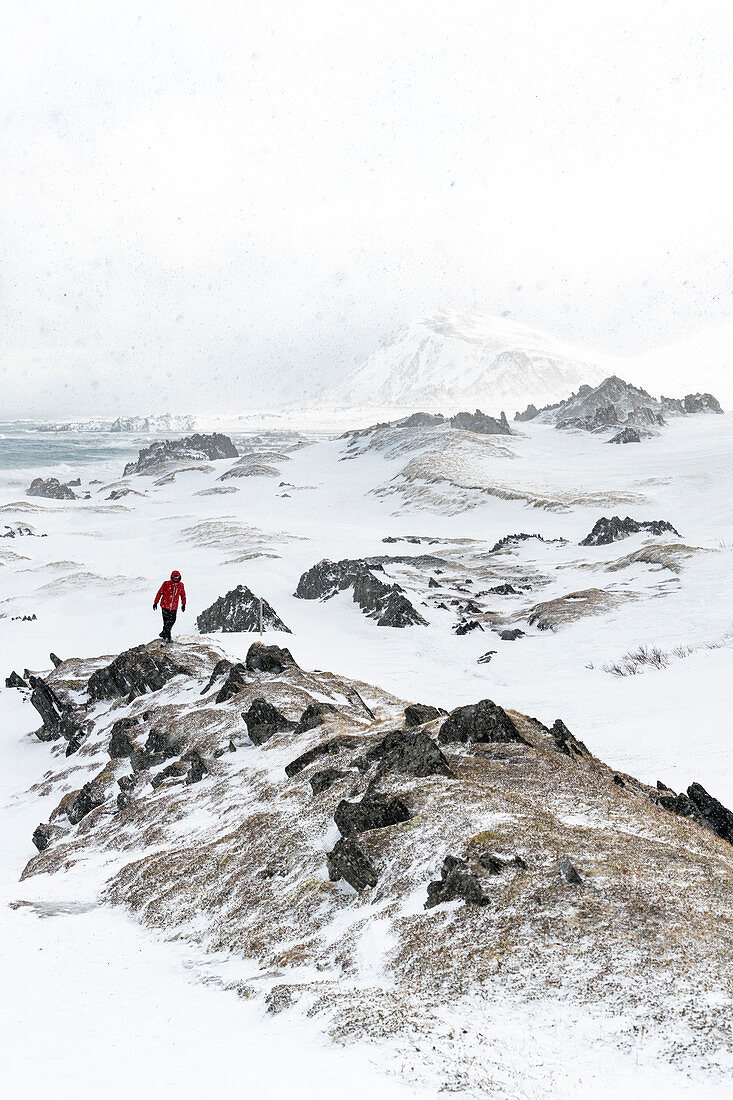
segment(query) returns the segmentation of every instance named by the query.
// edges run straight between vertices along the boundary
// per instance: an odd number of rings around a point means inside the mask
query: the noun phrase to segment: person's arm
[[[181,608],[184,613],[186,609],[186,594],[184,585],[180,582],[180,590]]]
[[[153,608],[154,611],[157,610],[158,603],[159,603],[163,593],[164,585],[163,583],[159,589],[154,599]]]

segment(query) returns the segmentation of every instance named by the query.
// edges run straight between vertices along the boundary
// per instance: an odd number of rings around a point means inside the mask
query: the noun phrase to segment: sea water
[[[126,463],[136,458],[140,448],[150,445],[157,436],[137,433],[78,432],[52,432],[35,430],[12,424],[0,424],[0,486],[4,489],[25,490],[34,477],[55,477],[64,482],[80,477],[84,483],[89,475],[108,481],[120,478]]]

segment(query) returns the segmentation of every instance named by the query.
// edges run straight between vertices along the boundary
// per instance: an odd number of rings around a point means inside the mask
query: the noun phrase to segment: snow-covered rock
[[[259,630],[291,632],[266,600],[253,594],[247,586],[240,584],[234,589],[219,598],[197,617],[197,628],[202,633],[215,633],[250,632]]]
[[[137,461],[126,464],[123,475],[156,473],[164,463],[209,459],[214,460],[238,457],[238,451],[228,436],[220,433],[213,433],[208,435],[197,434],[178,440],[165,440],[156,442],[140,450]]]

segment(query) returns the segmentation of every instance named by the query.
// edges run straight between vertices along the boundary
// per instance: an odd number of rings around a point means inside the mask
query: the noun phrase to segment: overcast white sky
[[[582,344],[627,354],[730,319],[733,314],[733,105],[732,101],[733,11],[730,2],[550,0],[393,0],[389,3],[247,2],[12,0],[4,5],[0,45],[0,399],[3,416],[207,410],[291,399],[354,368],[398,324],[442,306],[503,314]]]

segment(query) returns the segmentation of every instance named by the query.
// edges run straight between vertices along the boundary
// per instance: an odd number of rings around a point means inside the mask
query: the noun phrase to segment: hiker
[[[170,579],[162,583],[155,597],[152,610],[156,611],[159,602],[162,610],[163,629],[159,636],[165,641],[171,641],[171,629],[176,620],[179,598],[181,603],[181,610],[185,612],[186,608],[186,595],[184,586],[181,580],[181,573],[175,569],[171,574]]]

